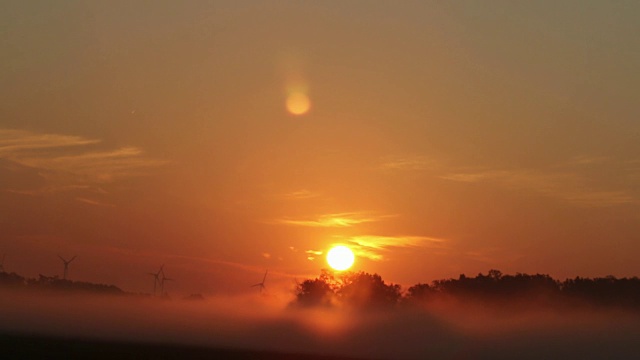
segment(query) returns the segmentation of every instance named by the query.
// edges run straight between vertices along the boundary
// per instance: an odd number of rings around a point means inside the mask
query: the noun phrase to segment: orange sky
[[[175,1],[86,3],[9,1],[1,3],[0,114],[0,253],[6,253],[5,269],[29,276],[62,274],[62,265],[56,254],[79,257],[69,266],[71,279],[116,284],[129,291],[151,292],[152,279],[146,275],[164,263],[175,293],[245,292],[270,268],[272,285],[286,287],[326,266],[322,254],[334,243],[350,244],[358,254],[354,269],[380,273],[387,280],[405,285],[499,268],[504,272],[548,273],[555,277],[640,275],[640,113],[638,103],[640,48],[640,3],[632,2],[567,1],[563,2],[404,2],[400,5],[387,1],[309,2]],[[290,95],[298,112],[308,111],[296,116],[286,110]]]

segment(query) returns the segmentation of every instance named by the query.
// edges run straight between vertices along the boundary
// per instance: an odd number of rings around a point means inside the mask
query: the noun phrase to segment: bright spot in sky
[[[340,245],[332,248],[327,254],[327,261],[330,266],[334,269],[340,271],[345,270],[351,267],[354,261],[354,255],[351,249],[345,246]]]
[[[309,111],[311,105],[309,97],[305,94],[301,92],[293,92],[288,95],[286,102],[286,106],[288,111],[292,114],[296,115],[300,115],[304,114]]]

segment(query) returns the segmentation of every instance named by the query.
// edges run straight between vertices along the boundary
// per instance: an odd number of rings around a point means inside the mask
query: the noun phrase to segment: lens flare
[[[296,115],[302,115],[308,112],[311,106],[310,98],[305,94],[301,92],[295,92],[290,94],[289,94],[286,100],[286,105],[287,109],[291,114]]]

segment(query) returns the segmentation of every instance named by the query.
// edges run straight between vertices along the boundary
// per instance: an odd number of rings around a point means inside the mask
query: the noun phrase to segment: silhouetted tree
[[[385,283],[379,274],[369,274],[362,271],[357,273],[347,273],[340,278],[342,283],[337,293],[340,300],[344,303],[348,305],[360,308],[365,307],[390,307],[396,305],[401,297],[401,289],[399,285]]]
[[[17,288],[26,286],[26,279],[23,277],[19,275],[14,272],[10,273],[4,272],[0,272],[0,285],[15,288]]]
[[[334,300],[335,294],[329,283],[327,281],[320,278],[310,280],[306,280],[298,284],[296,290],[296,299],[298,303],[303,306],[328,306],[332,304]]]
[[[422,303],[427,302],[432,300],[436,297],[438,293],[435,288],[427,284],[420,283],[413,286],[409,287],[403,299],[405,303],[411,304]]]
[[[574,279],[567,279],[561,284],[563,294],[572,299],[586,301],[598,305],[615,305],[640,307],[640,280],[636,277],[618,279],[612,276],[608,276],[603,278],[596,278],[592,279],[577,277]]]
[[[107,294],[124,294],[124,291],[114,285],[98,284],[93,283],[60,279],[59,276],[47,276],[40,274],[38,279],[31,279],[27,280],[27,287],[48,290],[73,291]]]
[[[483,300],[495,302],[510,302],[516,300],[530,300],[533,298],[551,298],[558,295],[560,291],[560,284],[549,276],[540,274],[532,275],[523,274],[519,273],[515,275],[504,275],[498,270],[490,270],[487,275],[481,273],[474,277],[468,277],[464,275],[460,275],[459,279],[438,280],[433,282],[432,286],[437,293],[449,295],[464,299]]]
[[[488,277],[497,281],[499,281],[502,277],[502,272],[498,270],[494,269],[492,269],[488,271]],[[481,274],[478,275],[481,276]]]
[[[413,305],[427,302],[440,298],[454,298],[463,301],[483,301],[489,304],[501,305],[563,305],[567,299],[571,305],[577,301],[603,306],[620,306],[640,308],[640,280],[636,277],[618,279],[612,276],[591,279],[578,277],[560,282],[545,274],[532,275],[520,273],[513,275],[505,275],[501,271],[493,269],[486,274],[479,273],[475,278],[461,274],[458,279],[450,279],[436,280],[429,284],[420,283],[410,287],[405,294],[401,297],[400,286],[386,283],[376,274],[346,272],[337,277],[331,272],[324,270],[318,278],[303,281],[296,288],[296,301],[298,305],[313,306],[326,306],[338,303],[356,308],[390,307],[399,303]]]
[[[342,273],[337,279],[332,272],[323,269],[319,278],[306,280],[296,286],[296,304],[304,306],[328,306],[338,303],[356,308],[381,307],[387,307],[394,306],[401,297],[400,286],[392,284],[386,284],[379,275],[362,272],[355,273],[351,272]]]

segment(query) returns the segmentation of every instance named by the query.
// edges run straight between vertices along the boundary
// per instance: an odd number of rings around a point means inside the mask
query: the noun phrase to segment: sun
[[[326,258],[328,263],[332,268],[336,270],[341,271],[349,269],[352,265],[354,261],[355,257],[351,249],[342,245],[331,248],[327,254]]]

